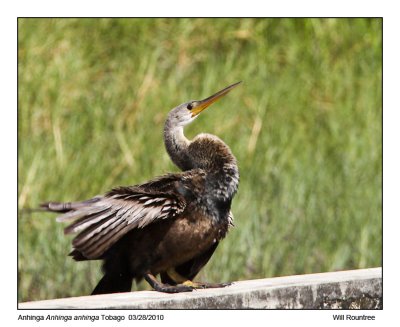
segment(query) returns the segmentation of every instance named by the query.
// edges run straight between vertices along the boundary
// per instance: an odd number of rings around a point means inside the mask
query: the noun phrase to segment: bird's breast
[[[171,267],[175,267],[205,252],[214,244],[220,240],[226,235],[228,228],[228,222],[216,224],[211,218],[198,211],[193,211],[187,210],[181,215],[170,221],[160,225],[160,230],[164,231],[158,240],[153,238],[152,258],[151,271],[156,274],[165,271]]]

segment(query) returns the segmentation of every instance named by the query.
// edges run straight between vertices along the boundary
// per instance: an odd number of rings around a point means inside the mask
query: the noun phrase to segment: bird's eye
[[[193,104],[191,103],[190,102],[187,106],[188,111],[189,110],[193,109]]]

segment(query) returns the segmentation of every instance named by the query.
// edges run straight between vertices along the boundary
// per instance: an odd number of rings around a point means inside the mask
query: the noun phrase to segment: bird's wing
[[[79,233],[72,242],[74,249],[79,251],[87,259],[97,259],[125,234],[135,228],[142,228],[158,220],[172,218],[183,212],[186,206],[185,192],[189,192],[187,183],[188,177],[184,172],[180,174],[170,174],[141,185],[116,188],[103,196],[98,196],[90,200],[78,203],[72,203],[70,211],[58,217],[57,220],[61,222],[68,221],[74,222],[65,229],[66,234]]]

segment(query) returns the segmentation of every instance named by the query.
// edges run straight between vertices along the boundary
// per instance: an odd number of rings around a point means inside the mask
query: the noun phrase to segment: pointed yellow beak
[[[209,97],[203,100],[194,102],[194,107],[191,111],[192,113],[192,117],[196,116],[212,104],[221,98],[229,92],[239,84],[242,82],[240,81],[229,86]]]

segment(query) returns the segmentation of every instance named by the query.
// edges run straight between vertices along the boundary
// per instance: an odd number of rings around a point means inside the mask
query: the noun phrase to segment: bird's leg
[[[158,281],[154,275],[150,273],[146,273],[144,276],[145,280],[149,283],[154,290],[161,292],[170,293],[189,292],[193,291],[194,288],[189,285],[180,284],[172,286],[167,284],[164,284]]]
[[[188,280],[181,284],[184,285],[189,286],[194,288],[195,289],[199,289],[218,288],[222,288],[230,285],[233,284],[229,282],[223,283],[212,283],[200,282],[196,282]]]
[[[228,286],[232,284],[230,283],[211,283],[199,282],[195,282],[186,278],[180,274],[173,268],[171,268],[166,272],[169,277],[179,285],[182,285],[191,287],[194,289],[218,288],[220,288]]]

